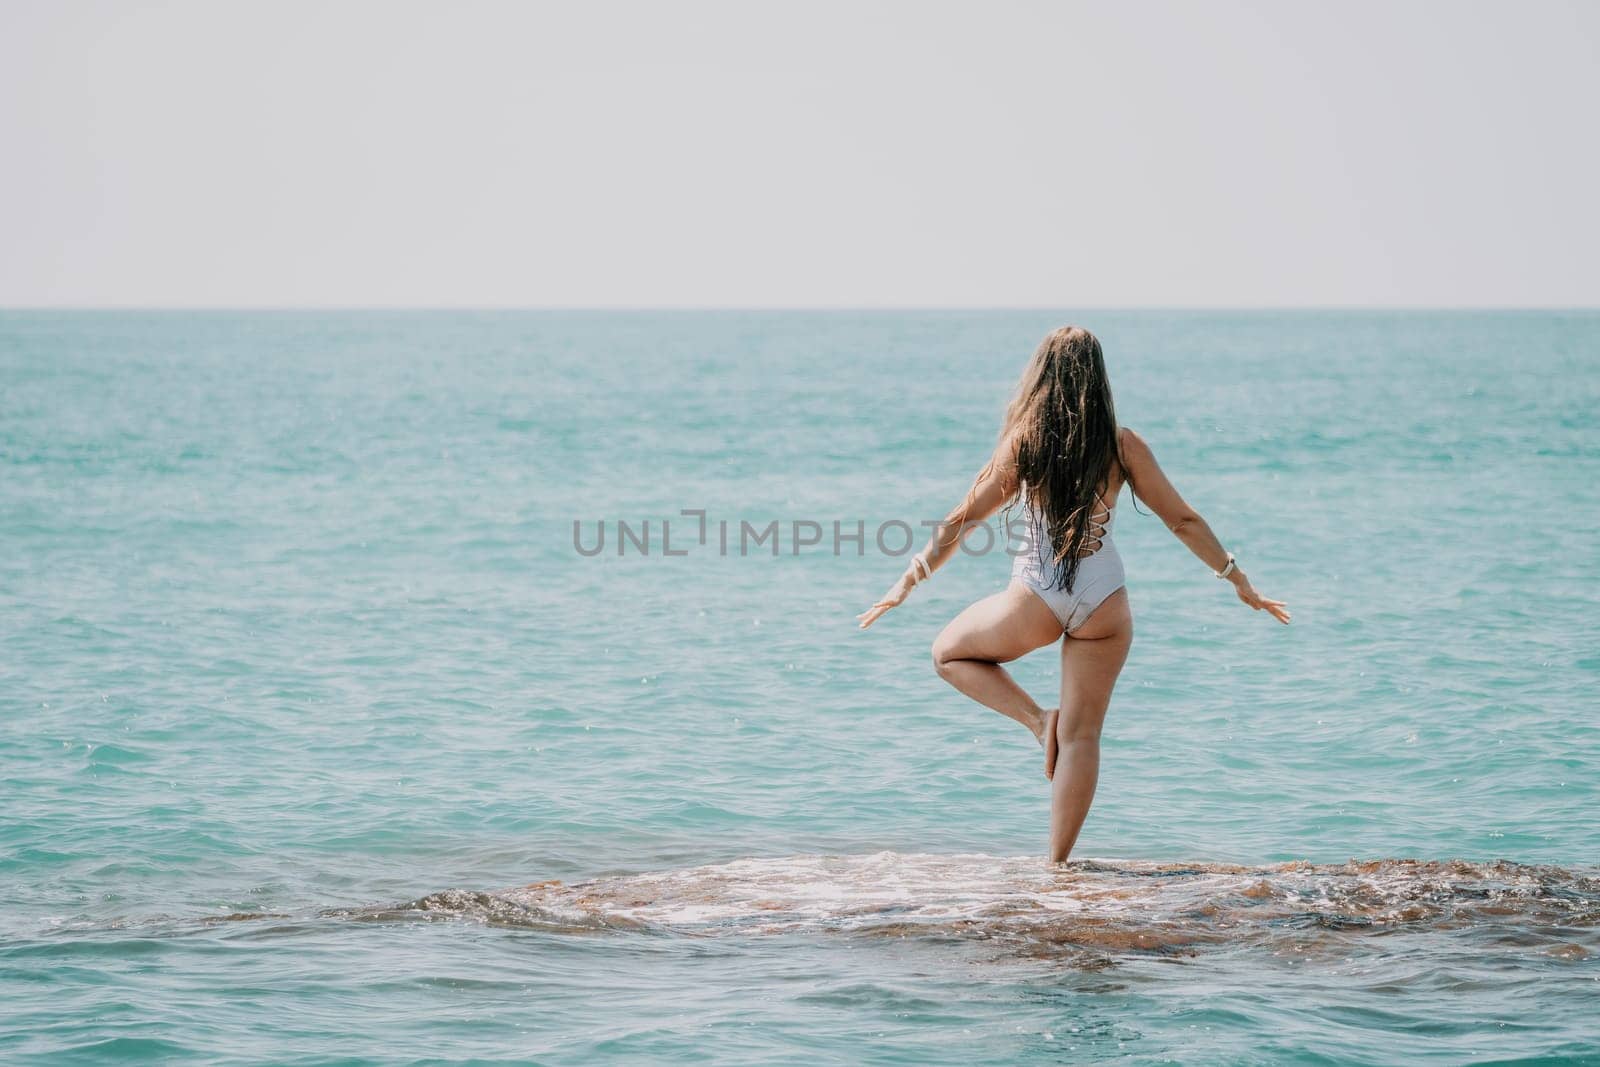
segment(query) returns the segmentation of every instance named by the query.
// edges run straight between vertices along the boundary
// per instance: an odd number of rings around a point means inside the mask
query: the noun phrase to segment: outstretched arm
[[[962,503],[951,510],[934,532],[927,545],[912,561],[887,592],[867,611],[857,616],[861,628],[865,629],[889,610],[903,602],[918,582],[927,578],[954,553],[968,524],[986,520],[1002,507],[1017,490],[1014,447],[1008,439],[999,445],[990,461],[977,476]]]
[[[1203,517],[1184,500],[1163,472],[1146,442],[1134,431],[1124,428],[1120,432],[1122,462],[1138,498],[1144,501],[1164,522],[1172,533],[1216,573],[1227,568],[1231,558]],[[1235,564],[1228,575],[1241,601],[1256,610],[1264,610],[1286,625],[1291,617],[1283,602],[1265,598],[1256,591],[1241,568]]]

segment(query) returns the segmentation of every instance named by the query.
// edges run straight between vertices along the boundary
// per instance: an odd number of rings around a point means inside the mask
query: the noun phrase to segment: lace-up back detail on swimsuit
[[[1098,552],[1110,535],[1110,529],[1114,516],[1114,506],[1107,506],[1097,491],[1096,502],[1100,508],[1099,512],[1090,514],[1084,543],[1078,554],[1078,559],[1084,559]]]
[[[1058,587],[1054,546],[1040,514],[1029,504],[1024,504],[1029,526],[1028,542],[1013,562],[1012,581],[1026,586],[1044,600],[1061,622],[1064,630],[1069,634],[1080,626],[1104,600],[1125,584],[1123,565],[1111,536],[1116,507],[1097,493],[1096,499],[1099,509],[1090,513],[1084,543],[1078,555],[1077,572],[1070,590]]]

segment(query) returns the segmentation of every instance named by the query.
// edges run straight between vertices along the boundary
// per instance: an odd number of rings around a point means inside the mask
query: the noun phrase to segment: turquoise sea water
[[[1600,1061],[1600,313],[78,313],[2,312],[0,337],[0,1061],[878,1063]],[[1115,533],[1128,573],[1138,633],[1107,722],[1100,793],[1070,865],[1045,866],[1048,789],[1026,731],[949,690],[930,669],[928,645],[952,614],[1007,580],[1004,554],[958,559],[867,634],[853,620],[903,566],[870,544],[878,524],[942,515],[987,455],[1006,394],[1041,334],[1072,320],[1103,338],[1120,410],[1262,588],[1296,612],[1288,629],[1249,611],[1125,494]],[[781,551],[737,552],[737,526],[781,522]],[[1047,704],[1058,670],[1048,649],[1015,668]],[[615,521],[653,525],[652,554],[615,554]],[[612,525],[605,554],[575,552],[572,522]],[[831,551],[833,521],[868,528],[866,553]],[[793,551],[793,522],[821,523],[825,543]],[[707,545],[681,509],[707,511]]]

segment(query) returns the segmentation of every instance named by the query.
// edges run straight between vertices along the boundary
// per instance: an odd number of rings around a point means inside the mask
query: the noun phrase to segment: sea
[[[669,1064],[1600,1063],[1600,313],[1593,311],[1111,311],[0,311],[0,1062]],[[1044,333],[1073,322],[1102,339],[1118,410],[1264,593],[1290,605],[1289,627],[1247,608],[1124,490],[1115,535],[1127,572],[1136,636],[1106,720],[1098,795],[1069,862],[1046,864],[1049,786],[1029,731],[951,690],[931,668],[930,643],[957,611],[1007,583],[1006,548],[979,537],[867,632],[855,624],[984,465],[1019,373]],[[1060,657],[1049,647],[1010,665],[1043,706],[1056,702]]]

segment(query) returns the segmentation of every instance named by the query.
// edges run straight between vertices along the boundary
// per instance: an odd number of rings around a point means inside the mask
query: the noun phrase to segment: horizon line
[[[949,305],[889,304],[833,305],[595,304],[549,305],[480,304],[0,304],[0,312],[264,312],[402,312],[425,313],[454,312],[531,312],[554,313],[593,312],[623,313],[720,312],[772,313],[861,313],[1004,312],[1008,313],[1080,311],[1113,312],[1446,312],[1513,312],[1524,311],[1571,312],[1600,312],[1600,304],[1191,304],[1020,305],[994,304]]]

